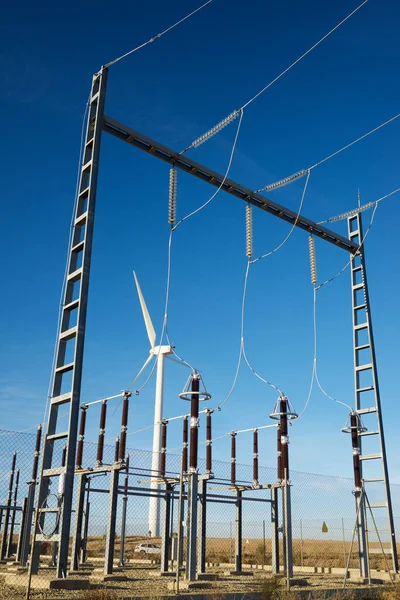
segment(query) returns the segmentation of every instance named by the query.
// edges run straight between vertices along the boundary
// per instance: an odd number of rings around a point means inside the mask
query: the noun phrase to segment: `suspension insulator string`
[[[228,125],[239,116],[241,110],[235,110],[224,119],[205,133],[192,142],[193,143],[180,153],[182,154],[192,148],[196,148],[215,135],[224,128]]]
[[[273,183],[266,186],[256,191],[259,193],[264,191],[268,191],[273,190],[277,188],[282,187],[290,183],[295,180],[304,176],[307,174],[307,169],[304,169],[292,175]]]
[[[310,235],[309,238],[309,248],[310,264],[311,282],[313,286],[315,286],[317,282],[317,278],[316,259],[315,250],[314,239],[312,235]]]
[[[252,223],[252,207],[249,203],[246,206],[246,256],[250,259],[253,253],[253,246]]]
[[[170,168],[169,187],[169,199],[168,218],[168,222],[170,225],[174,225],[176,221],[176,210],[177,188],[177,173],[175,167]]]

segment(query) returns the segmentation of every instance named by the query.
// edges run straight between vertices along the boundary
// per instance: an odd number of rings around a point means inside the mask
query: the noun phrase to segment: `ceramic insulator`
[[[252,224],[252,207],[249,203],[246,206],[246,255],[249,259],[253,253],[253,247]]]
[[[316,285],[317,281],[317,277],[316,262],[315,250],[314,239],[312,235],[310,235],[309,238],[309,247],[310,263],[311,281],[313,285]]]
[[[169,224],[174,225],[176,221],[176,210],[177,188],[177,175],[176,170],[173,166],[170,170],[169,189],[169,199],[168,220]]]

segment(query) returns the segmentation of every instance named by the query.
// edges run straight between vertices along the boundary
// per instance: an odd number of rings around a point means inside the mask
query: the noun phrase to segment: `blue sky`
[[[103,64],[143,42],[198,6],[181,0],[172,5],[157,1],[142,4],[97,2],[95,13],[89,5],[20,2],[4,8],[1,28],[2,80],[0,99],[2,114],[2,270],[0,374],[1,428],[21,430],[42,420],[48,382],[76,177],[82,119],[92,75]],[[106,112],[111,116],[179,150],[237,108],[291,63],[357,5],[349,0],[329,3],[283,1],[279,3],[250,0],[245,5],[216,0],[177,29],[110,69]],[[386,0],[368,3],[340,29],[245,111],[230,176],[254,189],[306,167],[399,112],[399,5]],[[116,393],[129,385],[148,353],[148,343],[131,274],[136,269],[158,334],[161,328],[166,278],[168,167],[104,135],[101,157],[82,399],[88,401]],[[240,306],[246,263],[244,241],[244,205],[238,200],[221,194],[204,210],[177,230],[173,243],[169,331],[178,352],[200,369],[216,404],[226,396],[234,376],[240,339]],[[278,384],[300,411],[307,395],[312,366],[312,288],[309,277],[307,234],[297,230],[280,252],[251,268],[246,309],[246,344],[248,356],[260,374]],[[390,466],[393,480],[399,482],[397,412],[399,252],[398,247],[399,196],[381,203],[366,247],[371,300]],[[355,207],[358,187],[365,203],[398,188],[399,120],[312,172],[302,214],[318,221]],[[294,469],[348,476],[351,472],[350,440],[340,433],[348,413],[315,390],[306,413],[291,429],[291,460]],[[349,273],[323,289],[318,297],[319,376],[328,393],[352,404],[353,378]],[[234,394],[214,422],[214,435],[266,423],[277,396],[243,365]],[[290,226],[266,214],[254,214],[254,246],[256,256],[273,248],[286,236]],[[194,159],[225,172],[237,122],[193,153]],[[207,200],[213,190],[189,176],[178,174],[178,218],[183,216]],[[165,413],[169,417],[187,410],[178,397],[188,374],[179,366],[167,365]],[[152,423],[154,379],[130,405],[130,432]],[[331,276],[347,262],[347,253],[316,240],[319,280]],[[304,182],[298,182],[270,194],[271,198],[296,210]],[[260,436],[260,464],[274,465],[275,438],[269,429]],[[251,435],[238,440],[241,463],[252,459]],[[151,448],[151,431],[130,437],[130,447]],[[228,439],[215,442],[216,457],[228,460]],[[94,408],[88,424],[88,437],[95,437],[99,416]],[[180,425],[170,426],[169,439],[174,447],[180,443]],[[118,413],[109,422],[109,437],[118,433]],[[334,225],[336,231],[346,235],[346,221]]]

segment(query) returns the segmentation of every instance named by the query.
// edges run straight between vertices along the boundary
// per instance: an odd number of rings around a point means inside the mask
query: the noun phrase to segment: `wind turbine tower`
[[[164,374],[164,365],[165,357],[173,353],[173,348],[169,345],[155,345],[156,341],[156,334],[135,272],[133,272],[146,329],[150,344],[150,355],[143,366],[139,374],[146,368],[153,358],[157,361],[156,374],[156,387],[155,396],[154,419],[151,478],[156,480],[160,471],[161,447],[161,424],[163,417]],[[160,499],[155,495],[150,497],[149,502],[148,530],[151,537],[160,536]],[[160,486],[155,482],[151,482],[151,489],[158,492]]]

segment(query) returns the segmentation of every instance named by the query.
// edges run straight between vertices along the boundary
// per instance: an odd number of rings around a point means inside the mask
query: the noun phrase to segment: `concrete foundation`
[[[69,578],[64,579],[54,579],[49,581],[49,589],[58,590],[86,590],[90,588],[90,583],[88,579],[76,578],[77,579]]]

